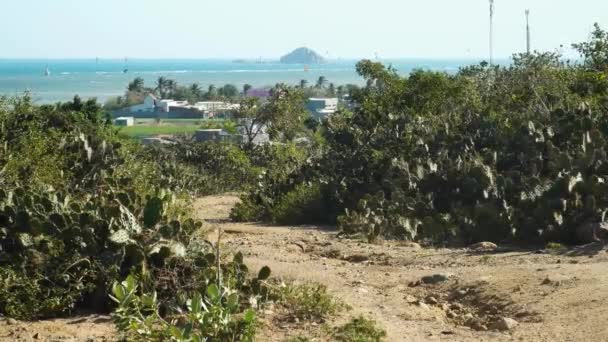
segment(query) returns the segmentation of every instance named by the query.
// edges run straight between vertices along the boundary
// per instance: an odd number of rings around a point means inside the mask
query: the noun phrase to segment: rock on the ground
[[[487,326],[478,318],[469,318],[464,324],[474,330],[479,331],[484,331],[488,330]]]
[[[411,304],[413,303],[417,303],[418,301],[419,300],[415,297],[411,295],[407,295],[405,298],[406,302]]]
[[[421,308],[426,310],[430,310],[430,307],[426,304],[423,302],[418,302],[418,306]]]
[[[542,283],[542,285],[549,285],[558,286],[562,285],[570,280],[570,278],[566,276],[558,274],[556,275],[550,275],[545,278]]]
[[[491,242],[481,242],[468,246],[468,249],[475,251],[495,251],[498,247],[497,245]]]
[[[443,282],[448,281],[450,276],[449,274],[433,274],[435,275],[425,276],[421,278],[422,283],[427,284],[435,284]]]
[[[432,296],[428,296],[426,299],[426,303],[433,305],[434,305],[438,304],[438,300],[434,297]]]
[[[502,317],[491,325],[491,329],[495,330],[504,331],[509,331],[514,329],[519,323],[515,320],[510,318],[504,317]]]
[[[450,305],[450,309],[455,311],[459,311],[463,310],[463,305],[459,303],[454,303]]]
[[[14,325],[18,323],[17,320],[16,320],[12,318],[8,318],[6,321],[7,324],[10,325]]]

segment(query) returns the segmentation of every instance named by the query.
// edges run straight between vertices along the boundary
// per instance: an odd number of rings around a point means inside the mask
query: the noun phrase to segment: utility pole
[[[529,55],[531,52],[531,36],[529,22],[529,18],[530,10],[527,9],[525,12],[526,18],[526,38],[527,54]]]
[[[493,65],[493,38],[493,28],[494,8],[494,0],[489,0],[490,8],[490,20],[489,45],[490,61],[490,65]]]

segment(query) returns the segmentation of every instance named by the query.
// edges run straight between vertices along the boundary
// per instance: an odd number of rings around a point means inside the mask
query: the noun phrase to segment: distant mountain
[[[300,48],[296,49],[290,53],[280,58],[280,62],[284,64],[316,64],[325,63],[325,59],[320,55],[314,51],[305,47]]]

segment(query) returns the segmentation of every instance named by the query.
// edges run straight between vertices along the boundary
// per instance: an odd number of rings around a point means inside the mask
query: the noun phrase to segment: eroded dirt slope
[[[228,223],[227,215],[237,199],[231,196],[201,198],[196,204],[200,217],[209,221],[208,228],[219,227],[224,231],[223,243],[229,248],[242,251],[253,270],[268,264],[275,275],[289,280],[318,282],[326,285],[333,294],[352,306],[353,310],[327,324],[336,324],[356,314],[364,314],[378,321],[387,332],[389,341],[608,341],[608,305],[608,254],[602,246],[590,246],[582,249],[558,252],[544,251],[522,251],[502,249],[491,253],[475,253],[465,249],[424,249],[414,244],[387,243],[376,245],[338,238],[334,230],[315,227],[274,227],[252,224]],[[286,336],[314,334],[318,328],[292,324],[278,324],[269,317],[263,340],[282,341]],[[512,318],[520,324],[505,333],[492,330],[491,325],[502,318]],[[421,278],[435,274],[444,275],[448,279],[435,284],[417,284]]]

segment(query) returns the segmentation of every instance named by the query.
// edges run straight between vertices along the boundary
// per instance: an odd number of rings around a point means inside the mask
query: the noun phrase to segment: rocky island
[[[286,64],[318,64],[325,63],[325,59],[320,55],[314,51],[310,49],[305,47],[300,48],[296,49],[290,53],[281,57],[279,62]]]

